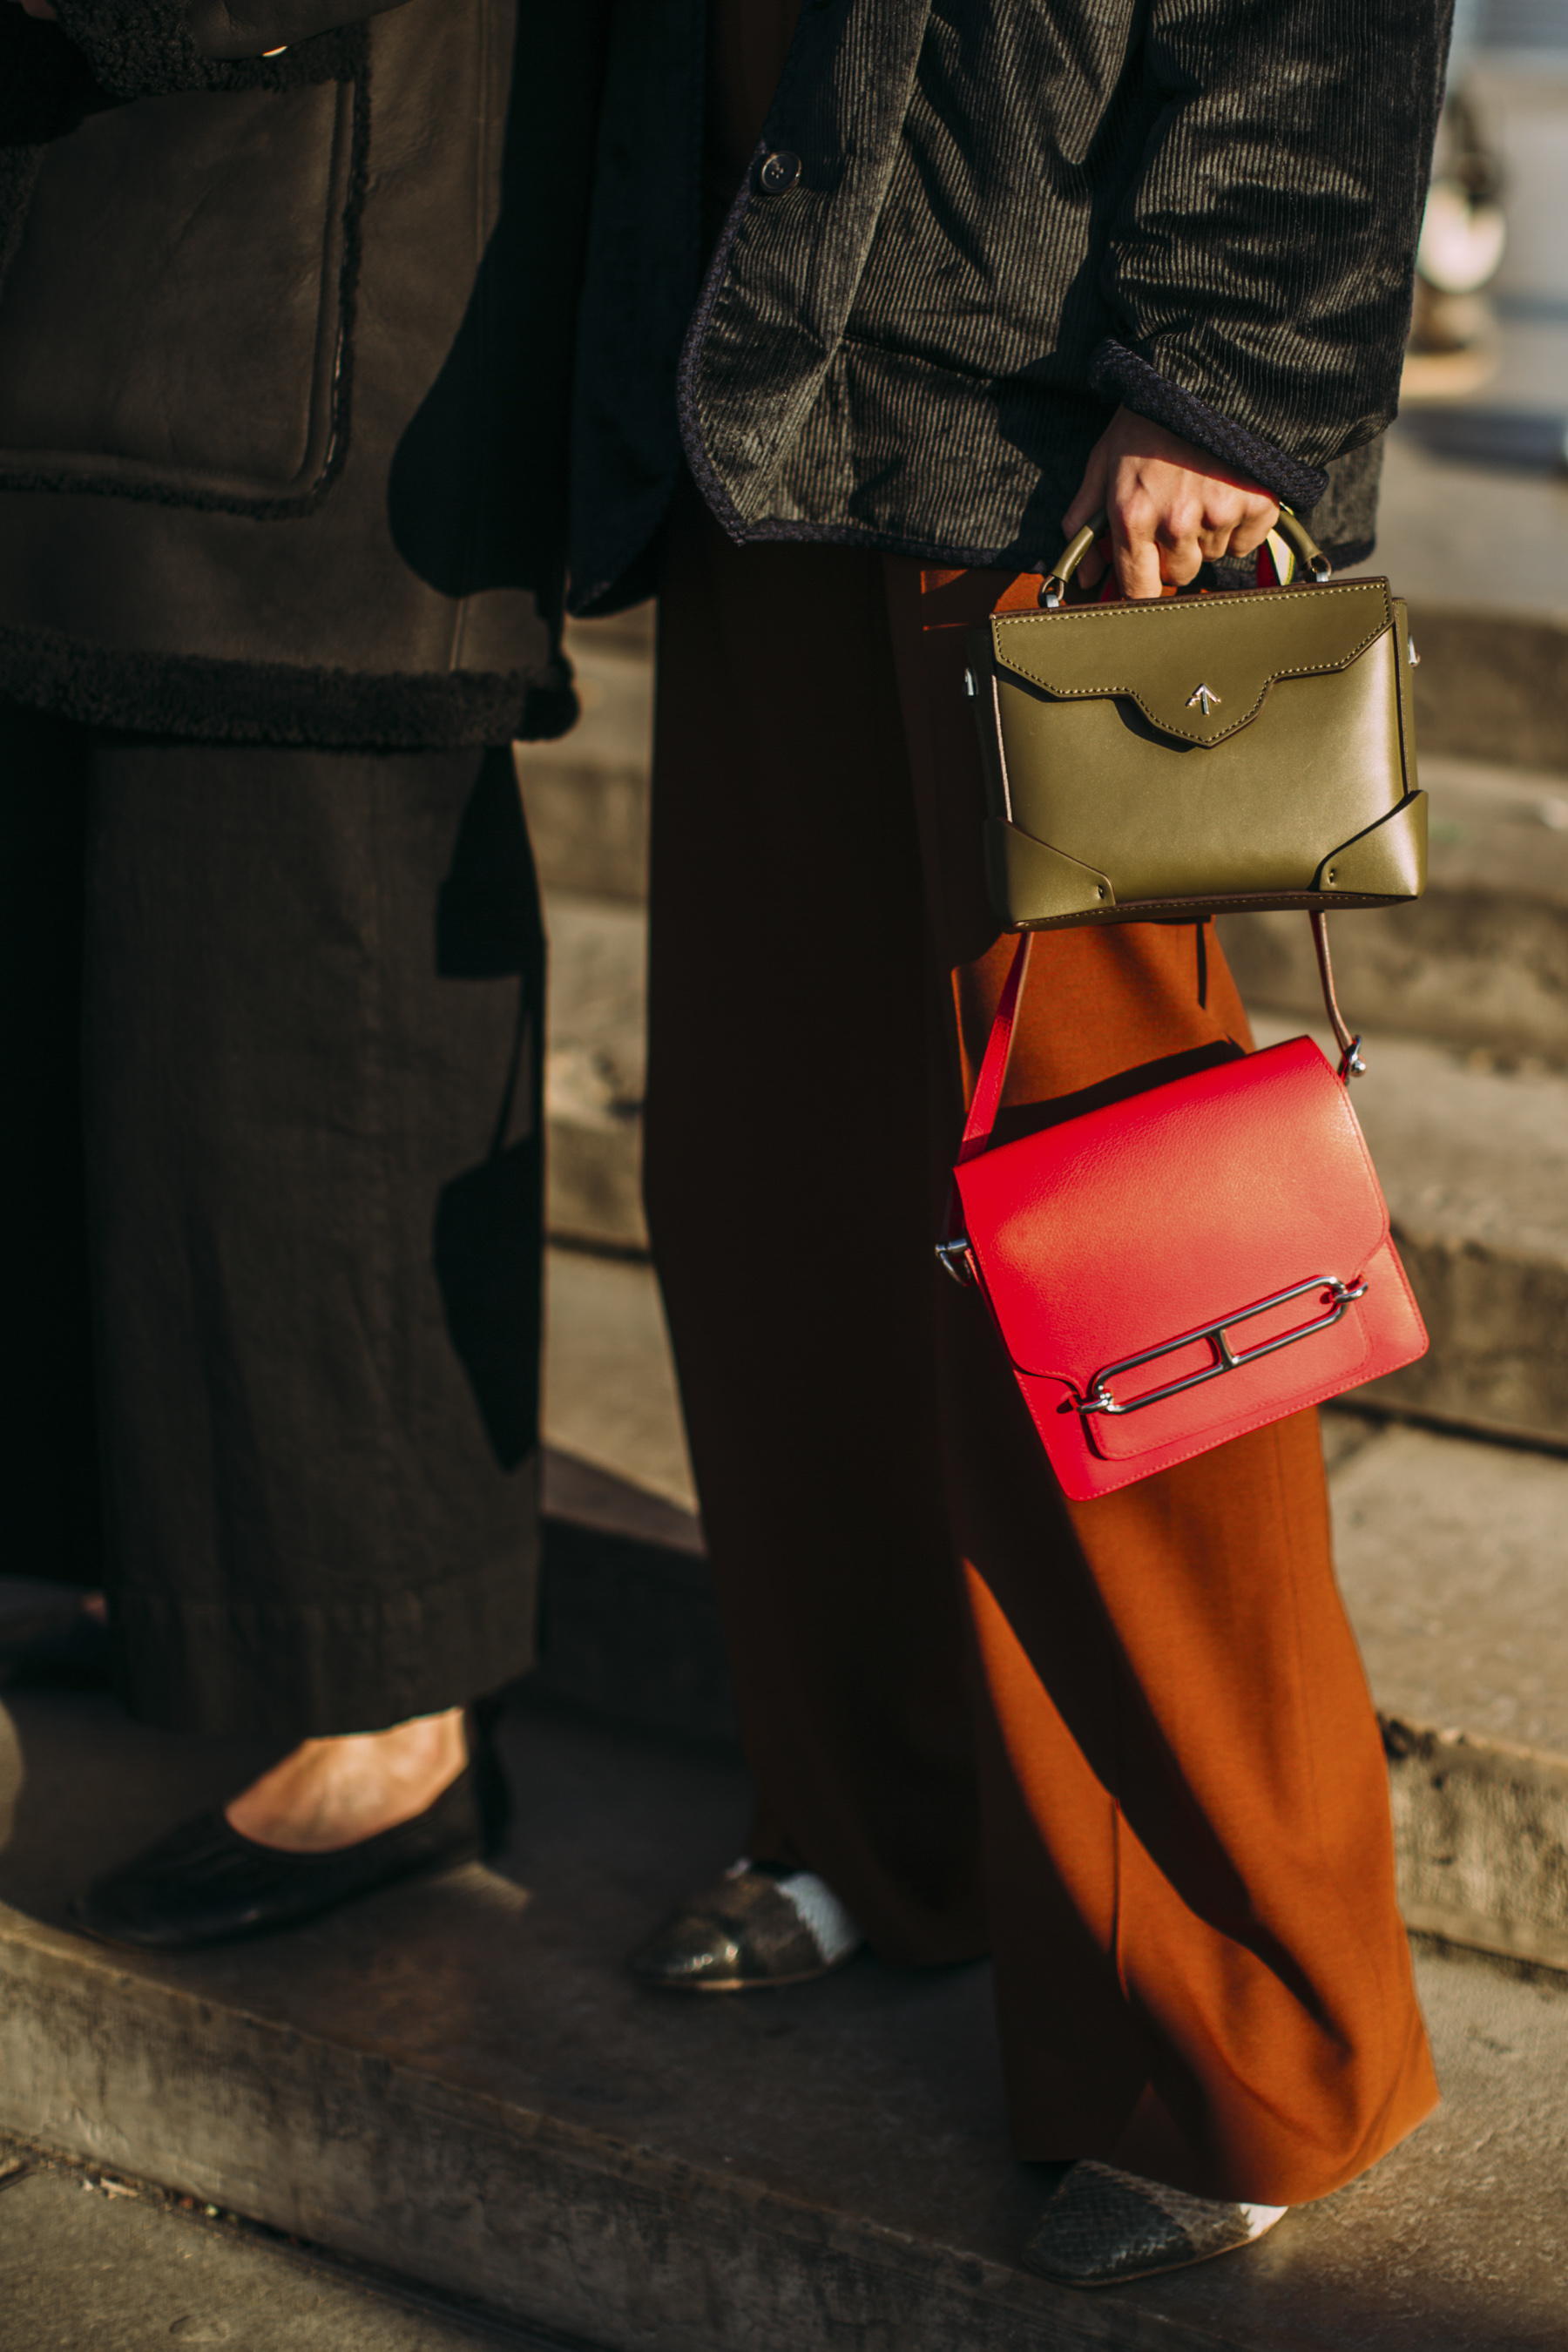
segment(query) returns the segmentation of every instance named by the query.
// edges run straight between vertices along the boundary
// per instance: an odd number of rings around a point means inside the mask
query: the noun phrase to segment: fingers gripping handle
[[[1109,528],[1109,516],[1102,509],[1075,535],[1058,558],[1052,572],[1043,581],[1039,593],[1040,604],[1047,609],[1057,609],[1073,574],[1083,559]]]
[[[1057,609],[1078,566],[1109,528],[1109,516],[1103,509],[1092,517],[1065,547],[1049,575],[1042,582],[1038,601],[1045,609]],[[1331,564],[1303,523],[1289,509],[1281,505],[1277,530],[1288,542],[1314,582],[1321,584],[1331,576]]]

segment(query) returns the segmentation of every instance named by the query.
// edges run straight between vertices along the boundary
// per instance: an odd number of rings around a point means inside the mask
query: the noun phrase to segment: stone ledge
[[[1431,1336],[1428,1354],[1365,1391],[1367,1401],[1421,1411],[1450,1423],[1561,1446],[1568,1437],[1568,1076],[1542,1071],[1510,1075],[1426,1041],[1373,1032],[1366,1041],[1368,1073],[1352,1097],[1389,1204],[1397,1244]],[[1258,1013],[1252,1025],[1263,1045],[1307,1029],[1332,1054],[1326,1030],[1278,1013]]]
[[[1415,677],[1417,745],[1443,754],[1488,761],[1502,757],[1520,767],[1561,769],[1563,762],[1563,713],[1568,708],[1568,614],[1481,610],[1470,605],[1449,606],[1418,597],[1410,604],[1411,631],[1422,658]]]
[[[1568,1972],[1568,1760],[1454,1731],[1434,1730],[1384,1717],[1383,1728],[1389,1762],[1402,1908],[1407,1926],[1447,1941]]]
[[[650,1244],[641,1199],[641,1119],[594,1123],[551,1116],[547,1122],[545,1229],[551,1240],[585,1248],[647,1255]]]
[[[873,2352],[1018,2352],[1030,2342],[1075,2352],[1115,2345],[1215,2352],[1208,2332],[1064,2294],[1005,2265],[589,2129],[398,2061],[342,2032],[328,2039],[147,1982],[107,1957],[0,1911],[0,1978],[5,1991],[0,2120],[60,2152],[110,2165],[521,2318],[631,2352],[735,2352],[745,2345],[825,2352],[847,2341]]]
[[[735,2002],[658,1999],[634,1985],[621,1957],[660,1906],[731,1847],[742,1776],[536,1710],[512,1715],[502,1733],[521,1816],[498,1867],[400,1887],[275,1942],[161,1960],[92,1947],[58,1924],[68,1888],[105,1857],[104,1792],[112,1788],[118,1850],[219,1792],[226,1767],[132,1727],[107,1703],[31,1696],[15,1705],[30,1777],[0,1887],[0,2130],[242,2214],[518,2320],[622,2352],[1542,2352],[1560,2328],[1564,2003],[1552,1984],[1428,1950],[1416,1960],[1448,2106],[1353,2188],[1295,2215],[1249,2256],[1094,2297],[1057,2290],[1024,2273],[1017,2256],[1051,2177],[1007,2156],[986,1967],[892,1970],[864,1954],[826,1983]]]
[[[1331,929],[1340,997],[1353,1027],[1434,1037],[1493,1055],[1568,1064],[1568,776],[1423,756],[1420,775],[1432,806],[1427,892],[1418,903],[1394,908],[1357,910],[1334,917]],[[1319,1014],[1321,1002],[1309,923],[1300,915],[1273,911],[1221,918],[1219,934],[1247,1003]]]
[[[542,1686],[609,1721],[721,1745],[735,1740],[736,1721],[719,1614],[695,1519],[604,1473],[552,1456],[546,1475],[553,1510],[546,1540]],[[1568,1971],[1568,1759],[1502,1738],[1411,1721],[1385,1704],[1382,1717],[1389,1762],[1402,1908],[1409,1927],[1456,1944]],[[1390,1491],[1397,1511],[1403,1479],[1415,1475],[1434,1501],[1448,1485],[1449,1549],[1465,1550],[1465,1470],[1484,1474],[1474,1505],[1485,1512],[1499,1458],[1484,1445],[1373,1429],[1357,1444],[1333,1444],[1351,1493]],[[1343,1575],[1352,1615],[1364,1623],[1373,1688],[1422,1686],[1430,1704],[1443,1695],[1444,1653],[1424,1666],[1401,1629],[1405,1604],[1353,1504],[1339,1529]],[[1527,1619],[1502,1618],[1475,1552],[1477,1645],[1507,1659],[1529,1638]],[[1546,1483],[1531,1521],[1549,1517],[1556,1491],[1568,1510],[1568,1466],[1525,1456],[1519,1475]],[[1518,1611],[1520,1579],[1509,1549],[1491,1573]],[[1451,1568],[1433,1571],[1428,1608],[1446,1616]],[[1551,1562],[1539,1563],[1544,1583],[1531,1608],[1550,1605]],[[1348,1415],[1332,1415],[1331,1437],[1358,1434]],[[1494,1704],[1478,1670],[1470,1704]],[[1421,1584],[1419,1557],[1400,1581]],[[558,1515],[576,1505],[575,1523]]]

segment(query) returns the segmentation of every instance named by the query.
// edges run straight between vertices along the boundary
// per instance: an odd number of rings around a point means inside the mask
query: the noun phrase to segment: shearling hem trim
[[[275,55],[225,59],[204,55],[195,45],[184,0],[59,0],[59,30],[85,59],[100,90],[116,103],[195,91],[281,90],[321,81],[349,79],[364,52],[365,19],[302,38]]]
[[[567,732],[579,714],[568,664],[560,658],[534,671],[382,674],[114,650],[83,646],[58,633],[0,626],[0,697],[90,727],[196,740],[389,751],[479,748],[517,740],[551,740]]]
[[[1327,492],[1328,476],[1322,469],[1307,466],[1215,411],[1167,378],[1114,339],[1107,336],[1089,357],[1089,386],[1100,394],[1114,394],[1127,407],[1205,448],[1300,511],[1314,507]]]

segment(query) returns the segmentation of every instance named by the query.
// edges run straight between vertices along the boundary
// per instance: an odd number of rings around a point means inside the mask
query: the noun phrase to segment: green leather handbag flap
[[[1234,735],[1256,717],[1270,687],[1279,680],[1327,675],[1349,668],[1394,622],[1387,582],[1378,579],[1279,589],[1261,595],[1250,591],[994,616],[990,625],[997,667],[1057,699],[1126,698],[1164,735],[1210,748]]]

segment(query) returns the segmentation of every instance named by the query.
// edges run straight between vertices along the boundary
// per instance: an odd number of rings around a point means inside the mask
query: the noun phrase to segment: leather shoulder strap
[[[1021,933],[998,1004],[973,1096],[958,1155],[960,1166],[977,1157],[988,1147],[1006,1076],[1019,1003],[1026,976],[1033,933]],[[1310,919],[1325,1004],[1342,1055],[1338,1074],[1342,1083],[1364,1069],[1358,1035],[1352,1035],[1342,1018],[1335,994],[1330,961],[1325,917],[1315,911]]]
[[[988,1145],[1005,1083],[1018,1006],[1026,972],[1033,933],[1022,932],[1002,992],[973,1093],[958,1156],[960,1165],[979,1155]]]

